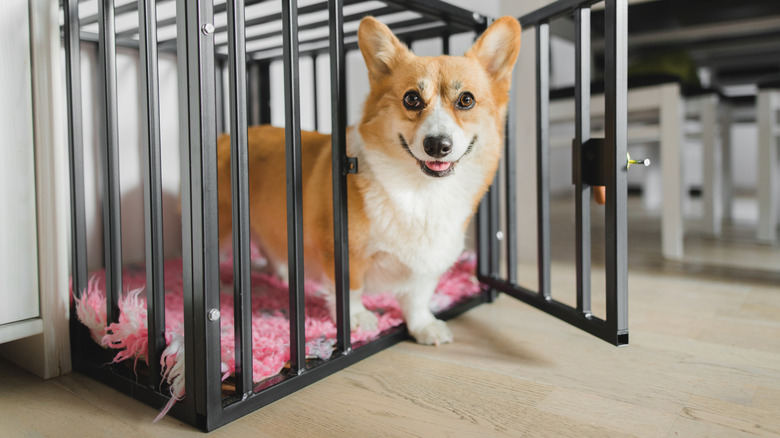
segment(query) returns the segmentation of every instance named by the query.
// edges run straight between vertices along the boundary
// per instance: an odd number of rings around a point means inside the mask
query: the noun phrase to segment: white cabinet
[[[35,175],[31,70],[30,31],[27,0],[6,0],[0,4],[0,114],[0,198],[0,285],[0,338],[0,342],[25,333],[3,330],[4,326],[40,317],[38,284]]]
[[[50,377],[70,371],[70,357],[68,339],[68,220],[69,208],[67,147],[63,122],[64,100],[58,19],[58,2],[49,0],[1,0],[0,5],[0,355],[43,377]]]

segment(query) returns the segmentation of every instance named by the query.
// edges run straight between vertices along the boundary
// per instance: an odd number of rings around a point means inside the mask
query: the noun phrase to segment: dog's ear
[[[511,83],[511,73],[519,53],[521,42],[521,27],[518,21],[514,17],[505,16],[493,22],[468,51],[465,56],[477,59],[495,82],[505,82],[507,86]]]
[[[407,47],[401,43],[387,26],[371,16],[362,19],[358,32],[358,43],[368,68],[370,78],[377,81],[387,75],[398,62],[411,54]]]

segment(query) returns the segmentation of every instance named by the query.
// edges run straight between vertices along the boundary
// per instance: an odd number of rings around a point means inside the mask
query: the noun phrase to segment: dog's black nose
[[[424,151],[430,156],[434,158],[440,158],[449,154],[452,150],[452,139],[448,136],[428,136],[423,141]]]

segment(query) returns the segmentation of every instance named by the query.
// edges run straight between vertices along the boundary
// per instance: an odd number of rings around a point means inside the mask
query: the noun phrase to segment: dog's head
[[[477,159],[492,175],[500,157],[512,72],[520,47],[520,26],[515,18],[505,17],[495,21],[464,56],[417,57],[393,35],[389,28],[374,18],[368,17],[361,22],[358,34],[360,47],[368,69],[371,89],[365,104],[364,112],[359,131],[366,147],[389,157],[405,161],[428,177],[441,178],[455,174],[462,160]]]

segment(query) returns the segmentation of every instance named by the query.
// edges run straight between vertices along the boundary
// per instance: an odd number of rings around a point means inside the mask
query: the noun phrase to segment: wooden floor
[[[496,303],[481,306],[450,322],[457,342],[436,348],[405,342],[213,432],[214,436],[236,437],[375,436],[423,437],[444,436],[726,436],[780,436],[780,291],[777,286],[648,271],[630,273],[630,345],[619,349],[503,295]],[[6,362],[0,362],[0,437],[106,437],[110,436],[159,437],[197,436],[201,433],[170,417],[152,425],[156,411],[78,373],[45,382]],[[521,271],[521,278],[530,279],[535,274],[530,267]]]
[[[436,348],[404,342],[211,433],[217,437],[396,436],[400,437],[481,436],[642,436],[702,436],[707,437],[780,436],[780,275],[699,267],[696,263],[668,263],[661,261],[658,219],[644,217],[629,209],[630,346],[617,348],[504,295],[492,304],[482,305],[450,322],[456,342]],[[0,437],[165,437],[198,436],[202,433],[170,417],[153,424],[157,411],[78,373],[45,381],[0,360]],[[556,298],[574,304],[574,278],[571,225],[565,213],[572,209],[556,201],[553,228],[553,290]],[[593,274],[594,314],[603,317],[603,270],[597,267]],[[519,283],[535,289],[535,263],[521,265]],[[594,208],[594,242],[604,238],[599,211]],[[594,247],[594,263],[603,260],[603,248]],[[730,255],[720,247],[722,259]]]

